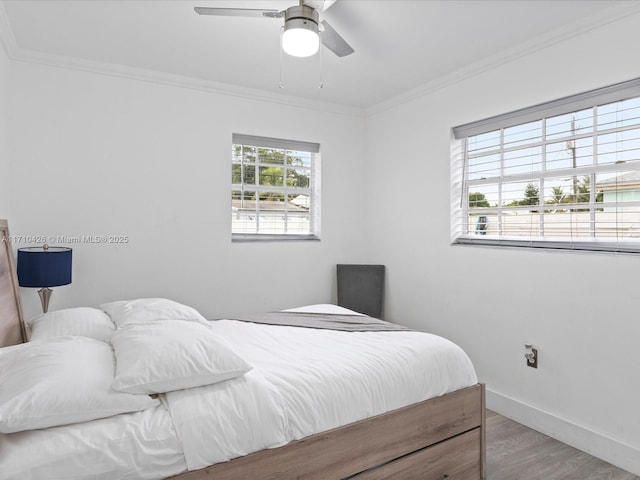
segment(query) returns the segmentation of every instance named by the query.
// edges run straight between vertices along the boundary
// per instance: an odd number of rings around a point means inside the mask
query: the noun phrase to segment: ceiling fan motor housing
[[[317,33],[318,31],[319,17],[318,11],[305,5],[300,5],[298,6],[293,6],[288,8],[285,13],[285,29],[294,28],[301,28],[311,30]]]

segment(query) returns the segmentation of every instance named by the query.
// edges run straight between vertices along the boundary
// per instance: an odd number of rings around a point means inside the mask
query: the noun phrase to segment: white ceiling
[[[268,95],[284,95],[366,109],[430,84],[449,81],[615,19],[639,7],[639,2],[596,0],[339,0],[322,15],[355,49],[355,54],[339,59],[326,49],[320,56],[298,60],[284,54],[281,74],[279,42],[281,19],[198,16],[193,10],[193,6],[204,6],[285,9],[296,1],[264,0],[4,0],[0,5],[12,32],[4,33],[5,45],[9,34],[16,50],[14,57],[61,59],[101,64],[103,68],[146,70],[164,73],[237,89],[259,90]],[[284,88],[278,88],[281,75]],[[320,71],[324,87],[320,90]]]

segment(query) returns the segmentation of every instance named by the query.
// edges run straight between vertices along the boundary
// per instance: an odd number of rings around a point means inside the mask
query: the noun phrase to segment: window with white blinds
[[[623,252],[640,252],[640,78],[462,126],[453,128],[452,156],[452,243]]]
[[[238,134],[232,134],[232,183],[231,188],[232,218],[232,240],[268,240],[319,239],[320,232],[319,171],[320,166],[319,145],[314,143]]]

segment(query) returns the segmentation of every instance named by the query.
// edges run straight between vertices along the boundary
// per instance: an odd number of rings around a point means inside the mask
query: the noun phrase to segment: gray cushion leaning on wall
[[[385,265],[343,264],[337,264],[337,289],[338,305],[373,317],[381,319],[383,314],[383,302],[385,271]]]

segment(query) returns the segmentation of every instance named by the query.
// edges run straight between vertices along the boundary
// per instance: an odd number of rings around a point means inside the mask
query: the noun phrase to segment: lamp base
[[[53,290],[47,287],[46,287],[39,290],[38,291],[41,301],[43,312],[43,313],[47,313],[48,309],[49,301]]]

